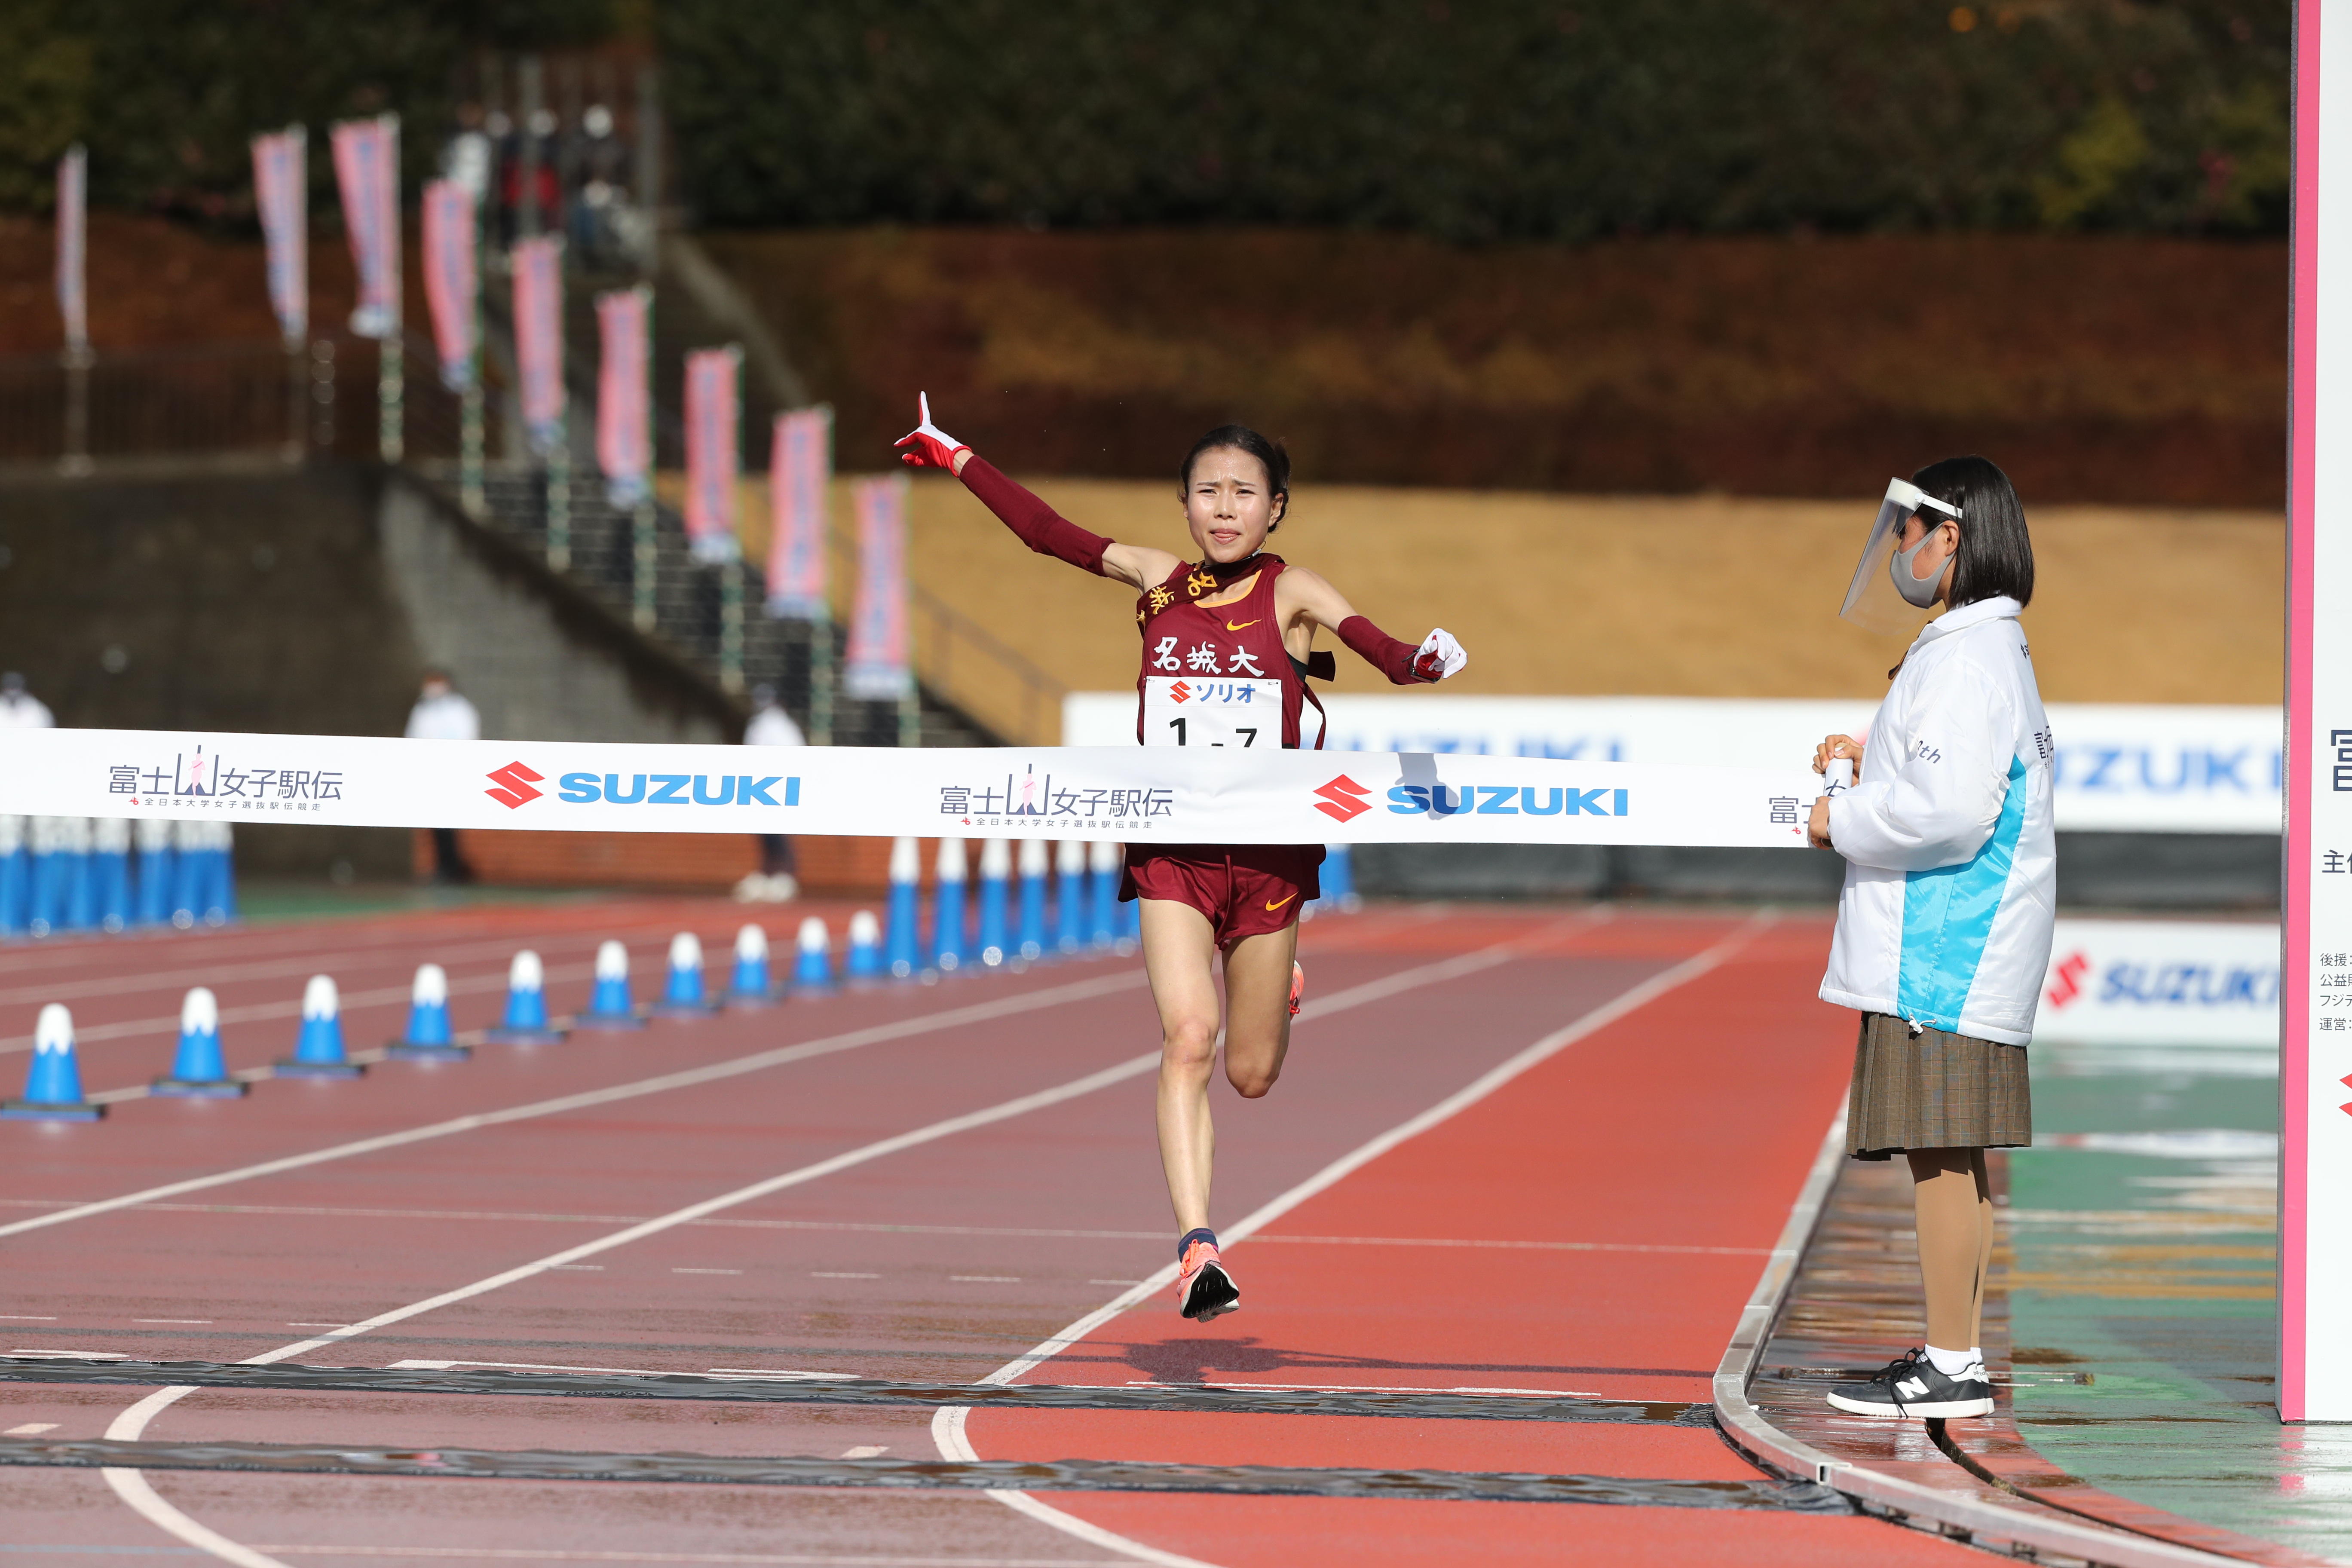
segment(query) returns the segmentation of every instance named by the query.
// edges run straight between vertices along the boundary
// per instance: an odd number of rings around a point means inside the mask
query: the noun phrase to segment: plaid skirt
[[[1846,1146],[1850,1156],[1881,1161],[1902,1150],[2029,1146],[2032,1141],[2027,1048],[1928,1028],[1915,1036],[1904,1019],[1866,1012],[1862,1017],[1849,1100]]]

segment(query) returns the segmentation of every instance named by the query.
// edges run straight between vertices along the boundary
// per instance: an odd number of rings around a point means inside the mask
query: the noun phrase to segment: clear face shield
[[[1961,517],[1957,509],[1898,478],[1889,483],[1840,613],[1842,618],[1881,635],[1911,635],[1922,622],[1924,611],[1930,608],[1948,558],[1930,564],[1919,558],[1935,523]],[[1911,519],[1926,510],[1930,530],[1906,550],[1903,538]],[[1915,574],[1923,568],[1928,574],[1923,580]]]

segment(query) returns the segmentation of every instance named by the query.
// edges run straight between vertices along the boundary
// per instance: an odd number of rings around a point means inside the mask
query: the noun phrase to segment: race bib
[[[1154,676],[1146,679],[1143,696],[1143,743],[1148,746],[1213,746],[1280,748],[1282,742],[1283,689],[1280,679],[1234,679]]]

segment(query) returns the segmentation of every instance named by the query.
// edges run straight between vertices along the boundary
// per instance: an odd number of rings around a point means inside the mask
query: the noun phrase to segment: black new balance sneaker
[[[1913,1349],[1865,1382],[1840,1385],[1827,1394],[1828,1403],[1839,1410],[1870,1416],[1916,1419],[1984,1416],[1994,1411],[1990,1383],[1980,1363],[1973,1364],[1958,1379],[1942,1374],[1921,1349]]]

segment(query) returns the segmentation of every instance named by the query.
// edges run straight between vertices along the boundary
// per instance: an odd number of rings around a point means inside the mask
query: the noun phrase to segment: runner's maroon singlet
[[[1286,566],[1279,556],[1262,555],[1255,581],[1241,600],[1212,607],[1196,603],[1225,588],[1205,566],[1183,565],[1139,598],[1136,616],[1142,639],[1137,738],[1144,745],[1194,745],[1321,749],[1325,729],[1323,710],[1285,647],[1275,606],[1275,582]],[[1300,906],[1320,897],[1318,871],[1323,846],[1130,845],[1120,897],[1169,900],[1188,904],[1211,922],[1220,949],[1246,937],[1280,931],[1297,918]]]

